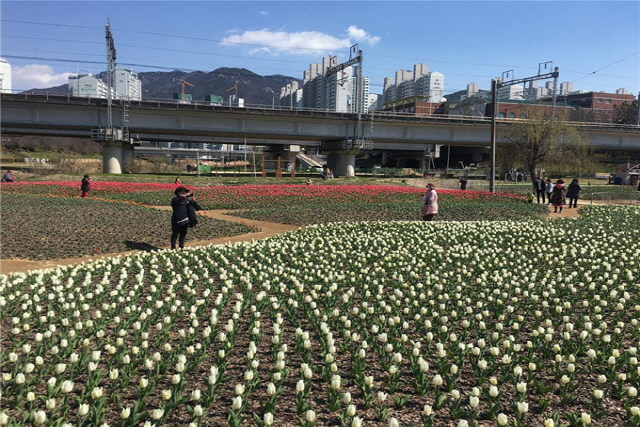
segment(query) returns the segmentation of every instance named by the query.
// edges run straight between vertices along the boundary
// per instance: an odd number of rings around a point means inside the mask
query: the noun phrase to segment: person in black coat
[[[534,187],[537,200],[538,205],[539,204],[541,199],[542,199],[542,203],[545,204],[546,202],[546,184],[544,180],[540,177],[536,177],[534,181]]]
[[[83,179],[81,181],[81,197],[85,199],[88,195],[88,194],[91,189],[91,182],[92,182],[89,176],[90,175],[84,175]]]
[[[577,206],[577,201],[579,198],[580,193],[582,189],[577,178],[574,178],[568,187],[567,194],[566,196],[569,200],[569,208],[573,207],[576,208]]]
[[[467,178],[463,176],[464,177],[461,177],[459,181],[460,183],[460,190],[466,190],[467,188]]]
[[[171,219],[172,228],[171,243],[171,249],[175,249],[178,242],[180,248],[184,248],[184,242],[189,228],[195,227],[198,222],[197,218],[196,211],[202,209],[195,200],[191,191],[187,188],[180,186],[174,190],[175,196],[171,202],[173,213]]]

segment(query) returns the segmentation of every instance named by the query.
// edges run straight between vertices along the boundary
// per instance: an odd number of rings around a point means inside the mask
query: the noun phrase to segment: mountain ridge
[[[233,88],[237,81],[238,97],[244,98],[246,104],[270,105],[278,102],[280,88],[291,82],[301,80],[280,74],[263,76],[244,68],[221,67],[209,72],[203,71],[186,72],[175,70],[166,72],[162,71],[139,72],[138,76],[142,84],[142,99],[173,99],[173,94],[181,90],[179,79],[183,79],[195,86],[185,88],[185,93],[192,94],[194,101],[204,101],[205,95],[216,95],[223,96],[226,101],[233,91],[227,89]],[[68,95],[68,84],[48,88],[27,90],[27,92],[39,94]],[[101,72],[95,75],[106,82],[106,72]]]

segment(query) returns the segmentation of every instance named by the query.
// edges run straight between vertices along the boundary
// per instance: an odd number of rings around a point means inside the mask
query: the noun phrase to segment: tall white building
[[[11,65],[4,59],[0,58],[0,93],[12,93],[12,80]]]
[[[383,96],[378,94],[374,94],[370,93],[368,97],[368,109],[367,111],[371,112],[373,111],[382,109],[382,102]]]
[[[71,96],[78,97],[107,98],[108,94],[108,85],[91,74],[85,73],[87,74],[70,74],[68,78],[68,89]],[[114,93],[112,88],[112,97]]]
[[[353,71],[352,67],[348,67],[343,70],[333,75],[326,77],[326,89],[325,108],[330,111],[341,112],[352,112],[354,107],[354,100],[353,95],[354,91],[352,75]]]
[[[383,103],[388,103],[392,102],[396,100],[395,92],[395,86],[393,77],[387,77],[384,79],[383,92]]]
[[[560,95],[565,95],[570,93],[573,92],[573,83],[569,82],[562,82],[560,86]]]
[[[498,99],[525,100],[525,95],[524,86],[520,85],[514,85],[510,86],[506,86],[498,89]]]
[[[321,63],[310,64],[309,70],[305,70],[303,75],[302,88],[296,90],[303,95],[297,97],[300,106],[306,108],[342,112],[354,112],[356,107],[356,87],[353,67],[348,67],[334,74],[326,75],[329,69],[338,65],[338,59],[334,56],[324,56]],[[362,77],[362,96],[361,101],[365,112],[368,107],[369,77]],[[281,90],[281,103],[285,106],[288,94],[291,90],[284,86]]]
[[[467,85],[467,97],[470,97],[479,92],[479,86],[477,83],[473,82]]]
[[[362,81],[361,104],[361,112],[366,113],[369,109],[369,102],[370,80],[368,77],[362,77]],[[356,100],[357,94],[356,79],[355,75],[352,79],[352,98]],[[352,107],[352,112],[356,112],[356,107],[355,102]]]
[[[427,64],[415,64],[412,70],[398,70],[395,74],[395,82],[391,76],[384,79],[383,103],[385,104],[410,98],[417,96],[425,98],[430,102],[438,102],[443,98],[444,88],[444,74],[437,72],[430,72]]]
[[[628,90],[623,88],[618,88],[620,89],[617,89],[615,93],[618,94],[629,94]]]
[[[137,73],[130,69],[117,69],[115,73],[115,87],[116,97],[120,99],[135,100],[141,100],[142,94],[141,82],[138,77]]]
[[[420,90],[416,95],[426,96],[428,102],[439,102],[443,98],[444,92],[444,75],[439,72],[432,72],[420,78],[421,85],[419,84]]]

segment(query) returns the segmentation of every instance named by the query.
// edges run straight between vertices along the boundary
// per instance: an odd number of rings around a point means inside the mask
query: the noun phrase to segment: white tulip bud
[[[161,418],[164,414],[164,410],[162,409],[153,409],[151,413],[152,419],[157,420]]]
[[[103,395],[103,388],[101,387],[94,387],[91,393],[91,397],[94,399],[98,399],[102,397]]]
[[[244,394],[245,390],[245,386],[242,384],[237,384],[234,389],[234,392],[236,396],[239,396]]]
[[[241,396],[237,396],[233,398],[232,407],[235,410],[237,410],[241,409],[242,405],[242,398]]]
[[[34,421],[36,425],[41,425],[45,423],[47,419],[46,414],[44,411],[40,410],[36,412],[34,416]]]
[[[123,419],[128,419],[130,415],[131,411],[131,408],[127,407],[125,408],[123,408],[120,416],[122,420]]]
[[[83,417],[89,413],[90,407],[87,403],[79,405],[78,411],[78,415],[81,417]]]
[[[202,406],[200,405],[196,405],[193,409],[193,415],[196,417],[200,417],[202,416],[204,412]]]
[[[306,421],[311,422],[315,422],[316,418],[316,413],[312,410],[308,410],[305,415],[305,417]]]

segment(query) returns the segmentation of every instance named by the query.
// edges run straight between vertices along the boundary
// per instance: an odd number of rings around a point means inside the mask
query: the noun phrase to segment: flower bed
[[[402,203],[419,204],[421,196],[425,193],[425,189],[380,185],[247,185],[235,186],[189,187],[195,192],[198,202],[206,209],[237,209],[282,208],[322,204],[383,203],[391,204]],[[147,205],[167,205],[173,195],[174,185],[162,184],[111,182],[94,182],[90,196],[137,203]],[[26,182],[2,185],[2,192],[9,194],[42,194],[54,196],[75,197],[79,196],[79,184],[74,182]],[[457,200],[480,201],[512,200],[516,196],[505,194],[495,194],[479,191],[438,190],[441,200],[445,201],[451,196]]]
[[[640,424],[637,390],[640,386],[640,368],[638,364],[640,267],[636,253],[627,249],[640,228],[640,209],[616,207],[586,208],[583,218],[552,221],[453,223],[390,222],[319,225],[264,241],[225,246],[141,254],[34,273],[0,278],[2,399],[1,424],[92,425],[232,425],[373,426],[448,425],[623,426]]]
[[[238,211],[231,214],[240,217],[296,225],[323,224],[334,222],[376,221],[414,221],[422,219],[421,215],[420,204],[415,202],[411,203],[390,203],[384,204],[374,203],[368,204],[362,203],[322,205],[309,205],[300,207],[255,209]],[[517,220],[532,219],[542,217],[548,213],[547,207],[536,204],[529,204],[517,199],[479,200],[459,199],[455,196],[440,198],[439,207],[439,213],[434,220],[458,221]]]
[[[171,232],[170,220],[171,212],[126,204],[84,199],[58,198],[35,196],[19,196],[5,193],[2,197],[1,214],[2,218],[1,241],[3,258],[55,259],[107,253],[113,253],[136,249],[168,245]],[[197,229],[188,232],[187,240],[202,240],[242,234],[256,230],[243,224],[206,218],[201,215]]]

